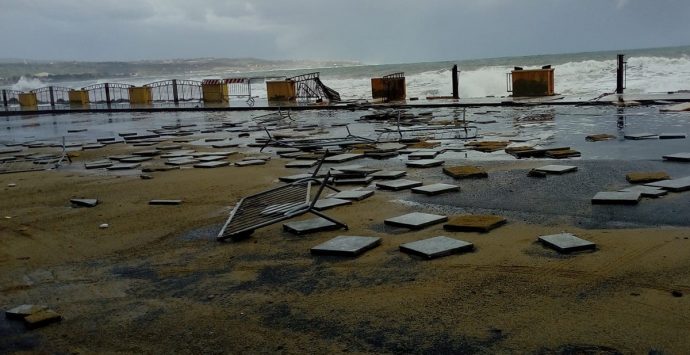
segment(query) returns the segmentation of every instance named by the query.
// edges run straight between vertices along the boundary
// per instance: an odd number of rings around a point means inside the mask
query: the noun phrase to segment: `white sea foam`
[[[28,78],[21,76],[17,83],[13,84],[11,87],[12,90],[27,92],[35,89],[48,86],[37,78]]]

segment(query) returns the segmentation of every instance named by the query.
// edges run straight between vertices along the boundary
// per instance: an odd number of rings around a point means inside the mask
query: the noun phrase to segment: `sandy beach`
[[[681,222],[654,224],[654,218],[641,221],[639,227],[612,227],[599,223],[587,223],[576,211],[562,212],[572,218],[559,218],[538,209],[525,214],[510,211],[511,198],[491,197],[502,192],[478,181],[462,181],[456,209],[401,192],[376,191],[374,197],[325,212],[347,223],[350,229],[295,236],[283,231],[280,224],[259,229],[248,240],[220,243],[214,238],[237,199],[278,184],[277,177],[294,174],[276,155],[265,166],[175,170],[149,173],[153,178],[146,180],[133,173],[115,174],[77,168],[85,161],[133,150],[117,143],[99,150],[79,152],[71,165],[52,171],[0,175],[0,235],[0,304],[4,309],[24,303],[47,305],[64,316],[62,322],[31,331],[25,330],[21,322],[0,319],[0,349],[9,353],[247,353],[271,352],[298,353],[354,352],[359,353],[688,353],[690,314],[690,239],[690,229]],[[439,224],[416,232],[383,225],[383,219],[413,211],[473,211],[483,207],[505,215],[509,223],[489,233],[447,232]],[[399,244],[441,234],[474,243],[475,251],[428,261],[399,252]],[[357,258],[311,256],[308,249],[338,235],[381,236],[383,244]],[[597,251],[562,255],[535,242],[538,236],[567,231],[597,244]],[[486,162],[491,177],[511,173],[521,176],[540,161]],[[651,208],[687,214],[687,196],[680,193]],[[589,182],[610,175],[610,164],[590,164],[584,186],[593,189],[602,188]],[[427,183],[450,181],[437,169],[409,173]],[[99,198],[96,208],[73,208],[69,198]],[[183,199],[179,206],[149,206],[150,199]],[[624,212],[609,212],[608,221],[626,220]],[[549,209],[566,211],[573,206],[555,203]],[[587,210],[585,214],[596,215],[603,210]],[[485,203],[472,204],[478,195]],[[230,160],[238,160],[246,154],[236,154]],[[584,202],[592,196],[582,192]]]

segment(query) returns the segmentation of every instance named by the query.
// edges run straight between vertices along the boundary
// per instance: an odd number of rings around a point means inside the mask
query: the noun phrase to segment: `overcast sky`
[[[690,0],[322,0],[261,0],[247,1],[225,0],[0,0],[0,58],[16,58],[96,61],[212,57],[254,57],[268,59],[312,59],[355,60],[373,64],[464,59],[522,55],[690,45]]]

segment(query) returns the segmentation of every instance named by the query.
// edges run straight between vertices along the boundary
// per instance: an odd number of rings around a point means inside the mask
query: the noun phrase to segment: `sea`
[[[234,71],[171,73],[165,77],[140,76],[123,79],[101,78],[96,81],[65,82],[52,84],[74,88],[81,88],[95,83],[116,82],[139,85],[167,79],[182,79],[199,80],[211,78],[253,77],[252,94],[261,99],[266,97],[265,79],[296,76],[304,73],[319,72],[322,80],[326,85],[339,92],[342,99],[371,99],[370,78],[401,72],[405,73],[408,97],[446,96],[451,94],[451,68],[457,64],[459,68],[459,93],[462,98],[507,97],[507,75],[516,65],[527,69],[550,65],[555,69],[555,89],[558,94],[586,98],[613,92],[616,86],[616,54],[625,54],[627,62],[626,93],[635,94],[657,93],[690,89],[690,46],[680,47],[558,54],[432,62],[391,64],[379,64],[317,68],[284,69],[267,71]],[[21,78],[11,89],[25,91],[48,86],[39,80]]]

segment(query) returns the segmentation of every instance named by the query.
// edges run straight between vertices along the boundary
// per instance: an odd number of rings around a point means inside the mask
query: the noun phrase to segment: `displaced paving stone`
[[[611,140],[616,138],[616,136],[608,134],[595,134],[593,135],[589,135],[585,137],[585,140],[588,141],[595,142],[600,141]]]
[[[477,151],[489,153],[504,149],[511,143],[508,141],[484,141],[480,142],[474,141],[476,142],[470,142],[465,145],[470,148]]]
[[[0,154],[6,154],[17,153],[22,152],[23,148],[9,147],[2,147],[4,148],[0,148]]]
[[[533,169],[532,169],[527,173],[528,177],[539,178],[546,178],[547,174],[547,173]]]
[[[343,199],[335,198],[327,198],[323,199],[319,199],[314,205],[314,209],[318,211],[320,211],[340,206],[353,204],[352,203],[352,201]]]
[[[407,146],[410,149],[415,149],[415,151],[421,149],[430,149],[438,147],[441,145],[441,142],[433,141],[435,142],[429,141],[419,141],[421,142],[412,143]]]
[[[400,153],[396,151],[384,152],[380,152],[368,151],[364,153],[364,156],[368,158],[379,159],[386,159],[398,156]]]
[[[628,134],[624,135],[624,138],[630,140],[654,139],[656,139],[659,137],[656,134],[652,133],[644,132],[646,133],[638,133]]]
[[[85,169],[92,169],[107,168],[112,166],[114,164],[110,161],[106,160],[102,160],[100,161],[90,162],[84,164]]]
[[[161,199],[155,199],[149,201],[149,205],[178,205],[182,203],[182,200],[176,199],[171,200]]]
[[[87,145],[83,145],[82,148],[84,150],[98,149],[106,146],[103,144],[85,144]]]
[[[187,158],[181,158],[177,159],[170,159],[165,162],[166,165],[178,166],[191,165],[199,163],[199,161],[195,159]]]
[[[288,176],[280,177],[279,178],[280,181],[289,183],[308,178],[309,178],[313,177],[311,173],[305,173],[301,174],[297,174]]]
[[[390,190],[397,191],[405,189],[410,189],[415,187],[422,186],[422,182],[404,179],[398,179],[396,180],[384,181],[376,183],[376,187],[385,190]]]
[[[354,174],[358,175],[363,176],[369,175],[380,171],[380,169],[374,168],[370,168],[358,165],[348,165],[350,166],[345,166],[333,167],[332,169],[343,173],[350,174]]]
[[[45,326],[54,323],[62,321],[62,316],[54,311],[49,309],[45,309],[40,311],[39,311],[25,317],[24,318],[24,322],[27,328],[33,329]]]
[[[345,185],[367,185],[371,183],[374,179],[374,178],[370,176],[366,176],[364,177],[342,178],[336,177],[334,180],[334,184]]]
[[[442,152],[439,150],[419,150],[411,153],[408,155],[408,159],[412,160],[427,159],[433,159]]]
[[[641,197],[641,193],[636,191],[626,192],[614,191],[616,192],[606,191],[604,192],[598,192],[591,200],[591,204],[637,204]]]
[[[11,319],[22,319],[28,316],[43,310],[47,309],[47,307],[43,306],[27,304],[23,304],[12,308],[6,311],[5,312],[6,318]]]
[[[363,200],[370,197],[374,195],[374,191],[362,190],[347,190],[336,193],[328,197],[347,200],[353,200],[358,201]]]
[[[165,145],[157,146],[156,149],[164,151],[177,150],[181,149],[182,147],[182,145],[176,144],[172,145]]]
[[[301,221],[291,222],[283,224],[283,228],[284,230],[297,235],[300,235],[317,232],[324,231],[339,229],[340,227],[339,225],[328,220],[320,217],[316,218]]]
[[[257,159],[253,159],[251,160],[246,160],[235,162],[234,165],[240,167],[250,166],[257,165],[262,165],[266,164],[266,160]]]
[[[141,174],[140,177],[143,180],[148,180],[153,179],[153,176],[145,174]]]
[[[408,243],[403,244],[399,247],[401,251],[421,256],[426,258],[431,259],[454,254],[466,251],[471,251],[474,247],[472,243],[443,236],[435,237]]]
[[[501,216],[493,215],[459,215],[449,219],[448,223],[444,224],[443,228],[448,231],[471,232],[488,232],[505,224],[507,220]]]
[[[308,168],[316,166],[319,162],[316,160],[300,160],[296,161],[289,162],[284,166],[287,168]]]
[[[363,154],[344,153],[346,154],[341,154],[330,156],[325,158],[324,162],[331,163],[339,163],[348,161],[356,159],[363,157]]]
[[[686,134],[682,133],[662,133],[658,135],[659,139],[684,139],[688,136]]]
[[[220,143],[212,144],[212,147],[215,148],[221,149],[224,148],[229,148],[238,147],[239,145],[239,143],[229,142],[225,143]]]
[[[645,186],[649,186],[656,187],[675,192],[679,192],[683,191],[690,190],[690,176],[682,178],[668,180],[664,180],[651,183],[645,184]]]
[[[650,197],[655,198],[663,196],[669,193],[665,190],[657,187],[645,186],[638,185],[618,190],[621,192],[640,192],[642,197]]]
[[[146,156],[150,157],[159,155],[161,154],[160,150],[156,149],[148,149],[150,150],[145,150],[133,152],[132,154],[138,156]]]
[[[231,162],[225,161],[212,161],[208,162],[205,162],[194,164],[194,168],[215,168],[229,166]]]
[[[154,158],[150,156],[135,156],[131,157],[121,158],[119,161],[123,163],[138,163],[151,160]]]
[[[460,187],[456,185],[440,183],[425,185],[423,186],[412,188],[412,193],[419,193],[427,195],[437,195],[442,193],[451,192],[456,192],[460,190]]]
[[[670,176],[666,172],[660,171],[658,172],[631,172],[626,175],[626,180],[633,184],[646,183],[670,179]]]
[[[567,149],[569,150],[550,150],[546,151],[545,156],[549,158],[556,159],[562,159],[574,157],[581,157],[581,152],[570,149]]]
[[[337,236],[337,237],[311,248],[311,253],[315,255],[330,255],[353,256],[360,255],[366,251],[374,248],[381,244],[381,238],[377,237],[349,236]]]
[[[592,250],[596,249],[596,244],[586,240],[579,238],[572,234],[568,233],[562,233],[553,235],[541,236],[537,239],[542,243],[562,253],[568,253],[585,250]]]
[[[407,228],[414,229],[420,229],[432,225],[444,222],[448,220],[447,216],[438,215],[416,212],[411,213],[395,217],[384,220],[384,224],[388,225]]]
[[[675,161],[687,162],[690,161],[690,153],[684,153],[686,152],[682,153],[677,153],[668,155],[664,155],[663,158],[664,160]]]
[[[557,165],[548,165],[537,168],[533,170],[552,174],[563,174],[565,173],[577,171],[577,166]]]
[[[408,167],[421,168],[426,168],[440,166],[444,164],[444,160],[432,159],[421,159],[419,160],[407,161],[406,164]]]
[[[70,202],[75,205],[81,207],[95,207],[98,203],[98,199],[70,199]]]
[[[106,168],[108,170],[124,170],[135,169],[139,167],[141,165],[138,163],[123,163],[119,164],[115,164],[111,166]]]
[[[455,179],[474,178],[487,178],[488,174],[483,168],[475,166],[455,166],[451,167],[443,167],[443,173]]]
[[[197,161],[204,162],[213,162],[220,161],[226,159],[226,157],[224,156],[202,156],[195,159],[199,160]]]
[[[407,175],[406,171],[388,171],[383,170],[368,175],[375,179],[398,179]]]

